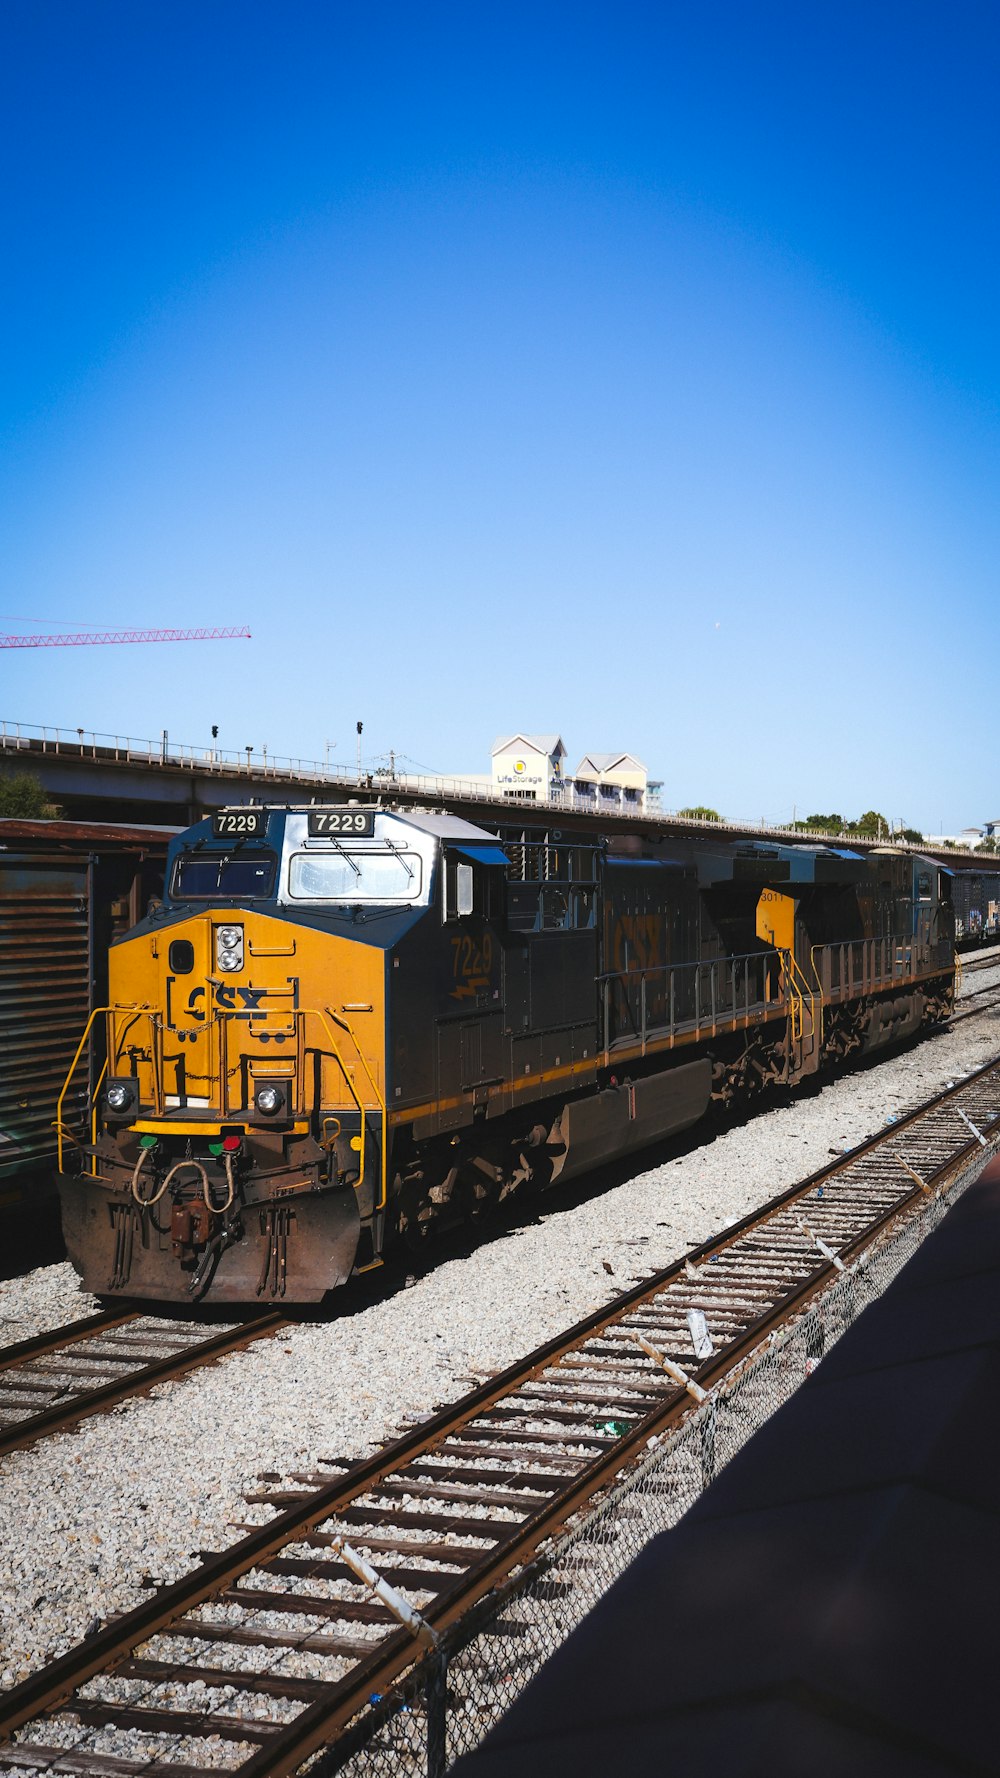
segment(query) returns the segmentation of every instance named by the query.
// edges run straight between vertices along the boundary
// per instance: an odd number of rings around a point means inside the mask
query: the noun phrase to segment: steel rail
[[[214,1598],[249,1609],[276,1609],[329,1619],[392,1623],[387,1611],[326,1595],[239,1591],[235,1583],[342,1513],[352,1522],[385,1525],[385,1538],[357,1537],[360,1544],[406,1558],[406,1540],[391,1536],[393,1523],[490,1539],[494,1545],[456,1574],[440,1573],[437,1596],[419,1612],[430,1633],[444,1630],[542,1546],[691,1405],[684,1386],[640,1367],[616,1327],[640,1306],[668,1321],[657,1299],[679,1284],[691,1295],[726,1291],[725,1260],[732,1254],[745,1272],[730,1294],[740,1301],[764,1293],[760,1312],[741,1313],[736,1334],[688,1373],[702,1390],[722,1380],[780,1323],[795,1314],[886,1226],[987,1148],[1000,1129],[1000,1057],[797,1184],[672,1265],[648,1277],[378,1452],[299,1496],[283,1494],[275,1517],[101,1630],[0,1698],[0,1735],[8,1735],[69,1701],[88,1680],[132,1664],[135,1678],[150,1678],[149,1664],[128,1659],[159,1630],[202,1641],[275,1642],[287,1651],[325,1639],[193,1623],[186,1615]],[[113,1721],[150,1732],[212,1735],[251,1742],[255,1750],[238,1768],[243,1778],[288,1775],[356,1716],[373,1689],[383,1691],[420,1656],[409,1631],[394,1628],[340,1680],[325,1685],[291,1722],[150,1710],[84,1700],[70,1706],[85,1725]],[[527,1430],[510,1432],[521,1467],[470,1472],[492,1484],[493,1506],[517,1502],[521,1521],[484,1520],[404,1508],[402,1513],[354,1504],[390,1485],[388,1499],[405,1492],[446,1503],[450,1497],[483,1499],[491,1488],[463,1489],[464,1468],[436,1469],[454,1435],[500,1443],[504,1434],[473,1425],[495,1411],[500,1416],[588,1426],[590,1431],[564,1433],[566,1447],[589,1447],[588,1457],[558,1455],[558,1435]],[[850,1215],[853,1230],[836,1252],[802,1241],[783,1215],[814,1193],[810,1217]],[[313,1538],[307,1558],[277,1563],[274,1574],[343,1579],[338,1531]],[[616,1363],[632,1370],[604,1371],[611,1388],[595,1398],[597,1357],[579,1361],[547,1397],[545,1372],[605,1334]],[[94,1772],[126,1769],[120,1761],[27,1743],[8,1751],[21,1765],[36,1746],[40,1762],[57,1766],[82,1758]],[[252,1676],[235,1669],[197,1667],[197,1677],[250,1692]],[[871,1158],[874,1179],[846,1181],[841,1205],[825,1188]],[[420,1544],[420,1554],[463,1568],[453,1546]],[[429,1591],[425,1572],[394,1569],[396,1584]],[[769,1223],[780,1231],[768,1254],[747,1236],[764,1243]],[[194,1668],[180,1661],[167,1666],[175,1681]],[[867,1191],[882,1193],[878,1206],[858,1207]],[[157,1751],[156,1770],[179,1771]],[[548,1456],[528,1447],[548,1442]]]
[[[995,992],[1000,984],[994,982],[968,991],[958,996],[958,1003],[975,999],[987,994]]]
[[[964,1020],[985,1014],[1000,1007],[1000,995],[995,986],[991,985],[962,998],[956,1002],[956,1007],[962,1009],[953,1011],[949,1016],[946,1023],[949,1027]],[[962,1001],[977,999],[980,995],[997,992],[997,997],[983,1005],[969,1006],[963,1007]]]
[[[71,1428],[84,1419],[146,1393],[157,1384],[185,1374],[290,1325],[285,1316],[271,1310],[253,1320],[183,1344],[162,1356],[142,1361],[106,1382],[84,1387],[38,1411],[0,1425],[0,1456],[29,1446],[43,1438]],[[130,1310],[98,1315],[34,1337],[0,1351],[0,1392],[5,1386],[16,1391],[18,1368],[28,1369],[38,1358],[58,1359],[59,1354],[106,1333],[142,1320],[143,1312]],[[92,1355],[95,1368],[102,1362],[99,1352]],[[111,1358],[105,1368],[124,1360]]]
[[[962,976],[989,968],[1000,969],[1000,948],[996,948],[986,955],[982,956],[972,956],[968,961],[960,956],[960,965]]]
[[[141,1312],[137,1310],[125,1310],[100,1312],[29,1337],[0,1349],[0,1373],[16,1366],[33,1357],[47,1356],[80,1341],[88,1340],[97,1335],[140,1318]]]

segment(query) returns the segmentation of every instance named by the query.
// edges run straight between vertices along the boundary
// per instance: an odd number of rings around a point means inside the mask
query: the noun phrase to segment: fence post
[[[716,1476],[716,1438],[718,1401],[715,1396],[711,1396],[705,1405],[701,1433],[702,1484],[704,1488],[708,1488]]]
[[[814,1364],[819,1362],[824,1355],[826,1346],[825,1329],[821,1304],[816,1304],[806,1323],[806,1359]]]
[[[432,1661],[426,1684],[427,1757],[426,1768],[427,1778],[444,1778],[447,1768],[447,1657],[439,1652]]]

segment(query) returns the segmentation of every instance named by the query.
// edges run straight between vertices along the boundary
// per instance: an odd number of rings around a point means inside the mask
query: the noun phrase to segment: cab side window
[[[445,897],[443,917],[446,921],[475,916],[489,920],[496,918],[497,884],[498,871],[492,868],[477,865],[461,857],[445,854]]]
[[[445,867],[445,894],[444,919],[451,920],[468,916],[475,911],[475,874],[471,863],[452,856],[446,856]]]

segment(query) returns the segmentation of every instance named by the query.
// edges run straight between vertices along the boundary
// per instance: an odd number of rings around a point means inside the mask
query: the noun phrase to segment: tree
[[[862,835],[877,838],[890,835],[890,825],[885,816],[875,810],[869,810],[860,816],[857,821],[851,824],[849,831]]]
[[[981,841],[976,850],[985,854],[996,854],[998,847],[997,837],[991,835]]]
[[[59,816],[60,810],[48,801],[46,794],[39,782],[29,773],[23,772],[12,775],[0,775],[0,817],[20,819],[51,819]]]
[[[721,821],[721,815],[713,809],[705,806],[698,805],[681,809],[678,813],[679,817],[712,821]]]
[[[826,814],[814,813],[801,820],[797,821],[793,824],[796,830],[805,831],[818,831],[838,833],[844,831],[845,824],[842,815],[838,813]]]
[[[917,830],[910,828],[903,828],[897,837],[914,844],[922,844],[924,837],[922,833]]]

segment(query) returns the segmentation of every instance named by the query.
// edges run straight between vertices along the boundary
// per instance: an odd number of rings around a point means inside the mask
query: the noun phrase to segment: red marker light
[[[222,1144],[223,1151],[227,1153],[236,1153],[241,1147],[241,1138],[234,1135],[224,1137]]]

